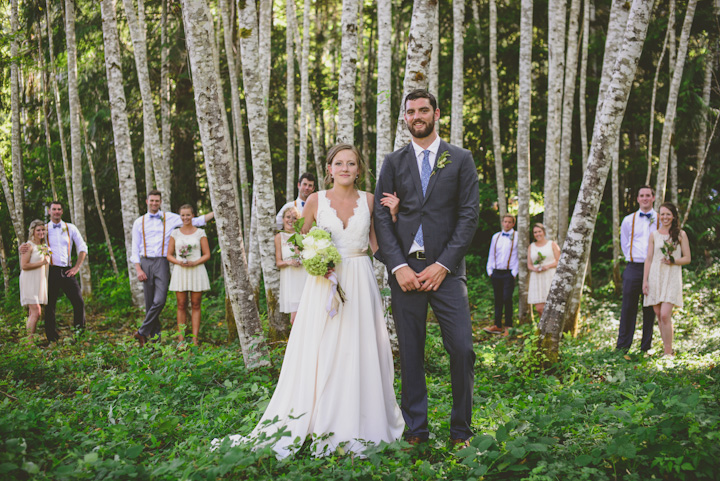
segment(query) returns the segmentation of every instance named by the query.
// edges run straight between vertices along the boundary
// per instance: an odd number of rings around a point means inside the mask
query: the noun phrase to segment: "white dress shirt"
[[[650,234],[658,228],[659,222],[659,217],[653,208],[649,212],[650,218],[644,216],[640,217],[641,209],[625,217],[621,225],[621,247],[625,258],[627,262],[644,263],[647,255],[648,245]]]
[[[506,232],[501,231],[493,235],[491,242],[487,265],[487,272],[490,276],[495,269],[504,270],[510,269],[513,276],[517,276],[518,272],[518,254],[517,250],[518,240],[518,236],[513,228]],[[508,236],[501,234],[510,234]]]
[[[132,234],[132,251],[131,262],[139,265],[141,257],[167,257],[170,235],[174,229],[182,226],[182,221],[180,215],[170,212],[158,211],[159,217],[151,217],[153,214],[147,213],[140,217],[134,222]],[[192,225],[199,227],[206,226],[205,215],[201,215],[192,219]],[[144,240],[143,237],[143,218],[144,220]]]
[[[307,201],[303,200],[299,197],[294,201],[289,202],[283,205],[276,215],[276,224],[279,229],[283,229],[283,217],[285,210],[291,206],[295,206],[299,212],[301,216],[306,202]]]
[[[51,261],[51,265],[65,267],[71,266],[71,259],[70,252],[74,243],[77,255],[81,252],[88,252],[87,245],[75,225],[61,221],[58,225],[50,221],[47,225],[47,242],[49,247],[52,252]]]

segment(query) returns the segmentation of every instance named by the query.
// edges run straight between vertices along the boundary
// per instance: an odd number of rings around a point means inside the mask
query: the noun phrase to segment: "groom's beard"
[[[412,124],[408,124],[408,129],[412,136],[419,139],[425,138],[429,136],[434,131],[435,127],[435,123],[434,118],[429,124],[424,122],[420,122],[422,125],[415,127],[416,122]]]

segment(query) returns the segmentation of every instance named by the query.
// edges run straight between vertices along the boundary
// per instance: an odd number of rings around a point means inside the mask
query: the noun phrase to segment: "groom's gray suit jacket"
[[[452,275],[465,276],[465,255],[476,230],[479,214],[479,198],[478,179],[475,164],[470,152],[441,140],[433,173],[430,178],[425,196],[423,196],[420,174],[412,143],[386,156],[376,185],[374,213],[374,226],[379,246],[376,256],[391,271],[396,267],[407,262],[408,253],[421,223],[423,227],[424,247],[428,265],[437,262],[449,269]],[[393,224],[389,209],[379,204],[384,192],[389,193],[396,192],[400,200],[400,205],[397,222]],[[438,161],[446,150],[450,154],[443,168],[438,168]]]

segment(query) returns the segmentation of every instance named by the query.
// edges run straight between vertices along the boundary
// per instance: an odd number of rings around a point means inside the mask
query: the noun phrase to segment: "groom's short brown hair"
[[[404,104],[406,109],[408,101],[417,99],[424,98],[428,99],[433,110],[433,111],[437,110],[437,101],[435,97],[428,91],[424,89],[416,89],[407,94]]]

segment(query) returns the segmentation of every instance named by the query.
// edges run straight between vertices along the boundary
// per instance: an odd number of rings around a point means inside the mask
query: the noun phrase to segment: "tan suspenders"
[[[630,252],[629,250],[630,258],[630,262],[634,262],[632,253],[633,249],[634,239],[634,235],[635,219],[637,215],[636,211],[634,214],[633,212],[632,225],[631,231],[630,246]],[[659,229],[659,215],[656,219],[656,229]]]
[[[514,247],[514,236],[515,232],[514,231],[510,238],[511,246],[510,252],[508,257],[507,268],[505,269],[509,270],[510,268],[510,264],[513,251]],[[502,237],[502,233],[499,233],[495,243],[494,250],[494,257],[497,264],[497,244],[501,237]]]
[[[147,252],[145,232],[145,214],[142,217],[142,233],[143,239],[144,257],[147,257]],[[164,255],[164,244],[166,228],[166,219],[163,215],[163,232],[161,242],[162,242],[161,247],[161,257],[165,256]]]
[[[69,229],[66,223],[63,229],[63,225],[62,220],[60,223],[61,227],[61,231],[63,230],[65,231],[68,238],[68,264],[70,263],[71,257],[71,252],[72,244],[71,239],[69,233]],[[50,246],[49,235],[47,237],[47,244],[51,251],[52,251],[52,247]],[[52,254],[50,257],[50,265],[54,265],[52,259]],[[52,224],[52,222],[48,224],[48,225]]]

